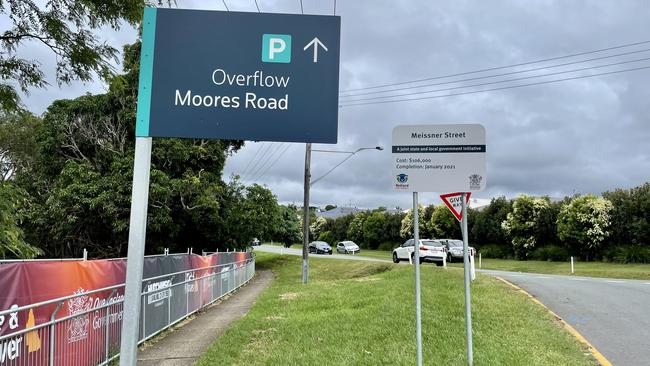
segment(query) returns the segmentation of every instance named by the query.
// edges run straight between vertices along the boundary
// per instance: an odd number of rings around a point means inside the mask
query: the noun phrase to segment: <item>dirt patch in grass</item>
[[[293,300],[297,298],[298,297],[298,293],[292,292],[288,292],[279,295],[281,300]]]

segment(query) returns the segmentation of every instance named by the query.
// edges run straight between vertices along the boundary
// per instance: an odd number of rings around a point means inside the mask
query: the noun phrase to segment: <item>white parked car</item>
[[[419,247],[420,263],[427,262],[433,262],[442,267],[444,258],[447,254],[445,245],[439,241],[428,239],[419,239]],[[413,261],[415,248],[414,245],[414,239],[409,239],[399,247],[394,249],[392,254],[393,262],[397,263],[403,260],[409,260]]]
[[[360,250],[359,246],[355,243],[351,241],[344,241],[338,243],[336,249],[338,253],[348,254],[349,253],[356,253],[360,252]]]

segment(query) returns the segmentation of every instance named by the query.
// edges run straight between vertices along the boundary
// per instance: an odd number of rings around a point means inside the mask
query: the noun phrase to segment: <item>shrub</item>
[[[512,257],[512,254],[510,248],[502,245],[488,244],[479,248],[480,254],[481,252],[482,257],[488,258],[507,259]]]
[[[650,263],[650,248],[647,248],[639,246],[618,246],[607,250],[604,256],[603,260],[612,262],[625,263]]]
[[[566,248],[554,245],[550,245],[543,247],[537,248],[533,253],[532,257],[537,260],[546,261],[565,261],[569,258],[569,254]]]
[[[387,242],[383,242],[378,246],[378,250],[389,251],[391,251],[398,246],[400,245],[393,242],[385,241]]]

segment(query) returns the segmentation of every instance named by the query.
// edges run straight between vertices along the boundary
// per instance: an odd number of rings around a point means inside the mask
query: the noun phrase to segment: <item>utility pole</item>
[[[309,240],[309,199],[311,179],[310,169],[311,153],[311,143],[306,143],[305,161],[304,182],[304,191],[303,214],[303,237],[302,260],[302,283],[305,284],[308,282],[308,258],[309,254],[308,250]]]

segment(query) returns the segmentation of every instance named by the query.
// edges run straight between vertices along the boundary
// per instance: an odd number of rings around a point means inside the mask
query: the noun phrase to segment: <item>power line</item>
[[[568,58],[601,52],[650,43],[650,40],[626,44],[605,48],[589,51],[582,52],[561,56],[549,58],[509,65],[489,68],[453,74],[431,77],[400,82],[390,83],[366,87],[357,88],[340,91],[341,93],[386,87],[426,81],[432,80],[441,79],[478,73],[521,66],[544,62]]]
[[[339,107],[344,107],[362,105],[390,103],[409,101],[413,101],[429,99],[443,98],[462,95],[479,93],[517,88],[554,83],[558,82],[588,78],[599,76],[615,74],[646,69],[650,69],[650,66],[645,66],[636,68],[613,71],[573,77],[525,84],[488,89],[455,93],[443,95],[430,96],[414,98],[368,102],[344,104],[339,105]]]
[[[251,165],[252,162],[257,160],[255,160],[259,153],[261,149],[265,146],[265,142],[262,142],[259,146],[252,158],[251,158],[246,166],[242,172],[240,176],[240,177],[244,178],[243,177],[246,173]]]
[[[650,57],[649,57],[639,59],[613,63],[576,69],[531,76],[501,80],[489,82],[473,84],[464,86],[459,86],[447,88],[399,94],[357,99],[347,100],[342,103],[365,101],[382,99],[406,96],[423,94],[464,89],[474,87],[490,85],[511,82],[531,79],[577,72],[593,69],[613,66],[650,60]]]
[[[253,0],[255,1],[255,3],[258,13],[261,13],[259,5],[257,0]]]
[[[304,14],[303,1],[301,0],[300,1],[301,14],[305,15]]]
[[[333,15],[336,15],[336,12],[337,0],[334,0]]]
[[[258,176],[255,180],[258,180],[265,176],[268,171],[277,163],[280,159],[293,145],[291,144],[287,144],[286,148],[282,151],[270,165],[265,169],[263,173]]]
[[[266,151],[259,160],[259,164],[251,171],[247,180],[251,181],[258,176],[261,171],[266,165],[271,158],[280,148],[282,144],[269,144],[270,148]]]
[[[469,81],[485,79],[516,74],[536,71],[553,68],[561,67],[576,64],[611,58],[650,51],[650,49],[639,50],[612,55],[599,57],[553,65],[534,68],[491,75],[469,78],[462,79],[451,81],[441,82],[430,84],[389,89],[378,91],[359,93],[344,95],[340,95],[340,97],[348,97],[357,96],[378,94],[390,92],[428,87],[433,86],[452,84]]]
[[[270,163],[274,162],[273,161],[273,157],[284,147],[286,143],[281,143],[276,145],[276,150],[272,151],[267,154],[267,159],[260,166],[256,174],[252,176],[251,181],[255,181],[259,180],[259,179],[267,169]]]
[[[263,160],[265,155],[273,145],[270,143],[265,146],[264,145],[264,149],[261,153],[260,158],[256,159],[253,164],[249,173],[247,173],[247,176],[251,176],[251,177],[257,174],[257,167],[258,167],[261,160]],[[244,178],[241,179],[244,180]]]
[[[222,0],[223,4],[227,11],[229,11],[229,9],[225,1],[226,0]]]

